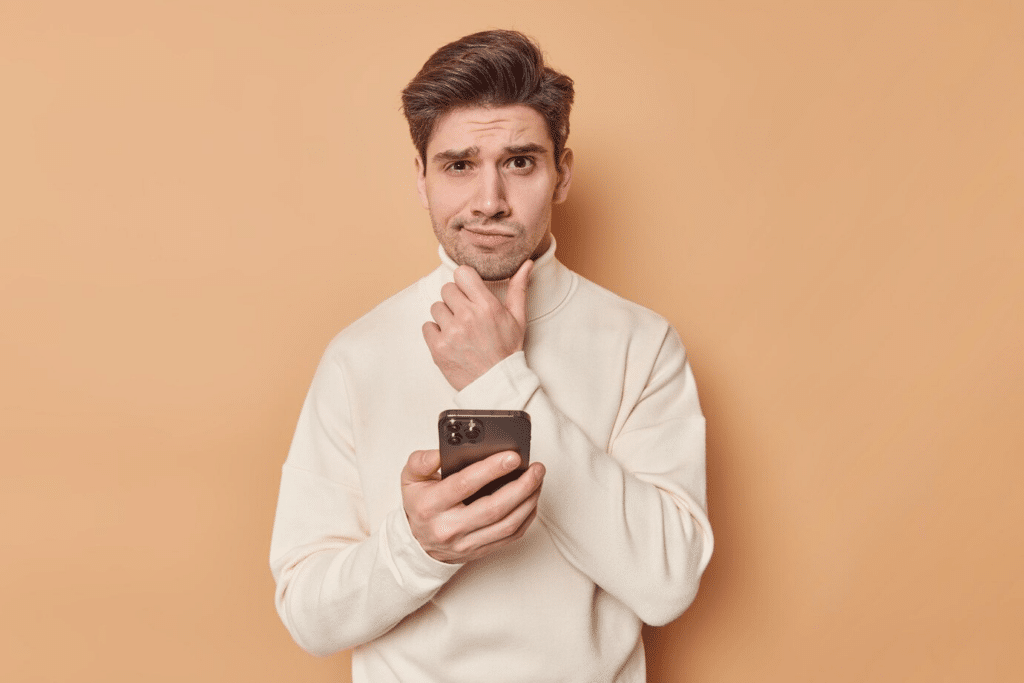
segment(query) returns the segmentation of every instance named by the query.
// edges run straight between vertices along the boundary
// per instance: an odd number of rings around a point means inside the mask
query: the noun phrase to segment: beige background
[[[1024,549],[1022,520],[1024,219],[1024,8],[1011,1],[686,2],[388,3],[204,1],[152,2],[4,0],[0,7],[0,422],[3,493],[0,497],[0,679],[7,681],[347,681],[347,654],[319,661],[298,650],[275,617],[267,556],[279,471],[303,396],[323,346],[340,328],[436,264],[433,235],[413,191],[412,153],[397,94],[435,47],[486,27],[516,27],[540,39],[554,65],[574,77],[579,92],[570,140],[578,162],[570,201],[555,214],[562,259],[586,276],[671,318],[690,349],[709,424],[709,496],[718,547],[695,606],[675,624],[646,632],[652,681],[1019,681],[1024,677]]]

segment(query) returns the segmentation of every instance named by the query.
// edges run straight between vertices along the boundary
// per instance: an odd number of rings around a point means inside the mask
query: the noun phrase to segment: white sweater
[[[420,329],[455,265],[441,249],[442,266],[345,329],[330,344],[313,379],[283,472],[271,550],[278,613],[298,644],[321,656],[352,647],[354,683],[419,682],[632,682],[645,680],[641,622],[659,625],[677,618],[692,601],[712,550],[712,534],[705,510],[704,421],[684,349],[672,327],[662,318],[587,281],[556,261],[553,246],[537,260],[528,289],[528,326],[524,348],[457,393],[433,363]],[[532,422],[531,461],[541,461],[547,469],[536,519],[523,539],[483,559],[463,565],[443,564],[426,555],[412,535],[401,502],[399,475],[411,451],[437,447],[437,414],[453,407],[527,410]],[[500,282],[491,289],[504,296]]]

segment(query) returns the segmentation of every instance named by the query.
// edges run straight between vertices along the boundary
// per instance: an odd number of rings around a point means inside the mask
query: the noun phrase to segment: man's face
[[[536,110],[523,104],[499,107],[473,107],[454,110],[439,120],[427,146],[425,167],[417,155],[418,188],[422,204],[428,209],[436,237],[456,264],[473,266],[484,280],[499,280],[511,277],[526,259],[542,253],[550,246],[551,204],[564,201],[571,180],[572,152],[564,150],[560,165],[554,159],[552,142],[544,119]]]

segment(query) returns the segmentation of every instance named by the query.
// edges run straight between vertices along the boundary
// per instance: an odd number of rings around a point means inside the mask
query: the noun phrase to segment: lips
[[[462,230],[464,241],[475,248],[487,251],[502,249],[515,241],[515,235],[504,232],[486,231],[465,228]]]
[[[515,234],[511,233],[496,231],[490,231],[464,227],[462,229],[467,232],[477,235],[488,237],[498,237],[511,238],[515,236]]]

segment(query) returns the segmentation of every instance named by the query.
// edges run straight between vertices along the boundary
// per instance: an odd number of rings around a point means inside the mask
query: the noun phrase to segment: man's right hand
[[[413,535],[430,556],[442,562],[458,564],[481,558],[521,537],[534,519],[545,470],[542,464],[533,462],[520,477],[491,494],[464,506],[462,501],[493,480],[514,470],[520,463],[519,454],[509,451],[498,453],[471,465],[442,480],[439,475],[440,455],[438,450],[412,452],[402,472],[401,481],[403,504]]]

